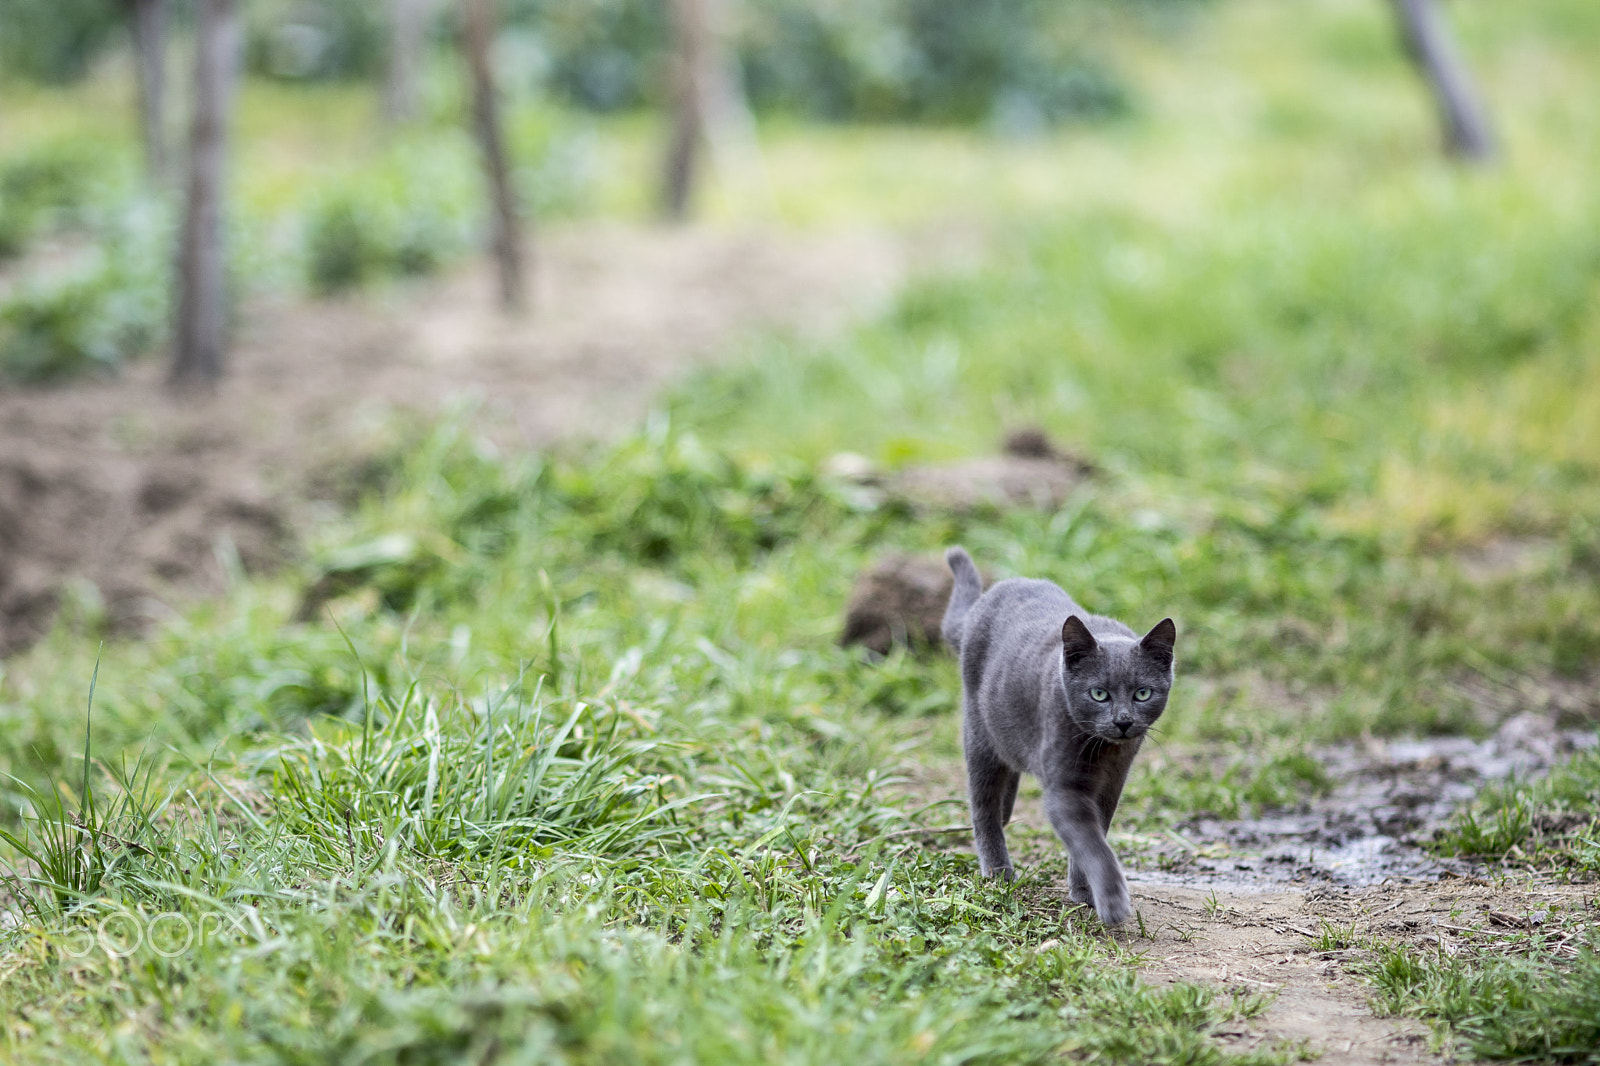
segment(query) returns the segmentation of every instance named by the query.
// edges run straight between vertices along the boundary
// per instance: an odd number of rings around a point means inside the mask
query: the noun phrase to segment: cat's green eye
[[[1141,702],[1149,700],[1153,695],[1152,689],[1145,687],[1141,687],[1134,692],[1133,696],[1135,700]]]
[[[1089,694],[1092,699],[1098,702],[1106,702],[1110,697],[1108,692],[1102,688],[1096,687],[1089,690]]]

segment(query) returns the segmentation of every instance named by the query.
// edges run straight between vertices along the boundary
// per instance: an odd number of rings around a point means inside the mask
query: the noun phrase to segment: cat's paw
[[[1069,899],[1074,903],[1093,906],[1094,902],[1092,892],[1086,879],[1081,881],[1073,880],[1069,882]]]
[[[1105,926],[1115,926],[1126,920],[1132,912],[1131,898],[1125,883],[1119,881],[1117,885],[1108,891],[1100,893],[1094,904],[1098,916]]]
[[[981,870],[982,876],[986,878],[997,878],[1006,882],[1014,881],[1017,877],[1013,866],[1007,865]]]

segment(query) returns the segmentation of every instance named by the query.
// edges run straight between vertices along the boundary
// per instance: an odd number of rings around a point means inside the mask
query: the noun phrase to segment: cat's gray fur
[[[1141,639],[1121,622],[1087,613],[1053,582],[1028,579],[1005,579],[984,592],[976,567],[964,549],[952,546],[945,555],[955,581],[941,633],[960,658],[963,686],[963,735],[974,836],[982,875],[1014,877],[1002,827],[1010,820],[1021,772],[1033,773],[1043,785],[1045,812],[1069,852],[1069,894],[1073,901],[1092,905],[1105,925],[1118,924],[1129,916],[1131,904],[1126,881],[1105,836],[1129,770],[1146,732],[1164,710],[1173,679],[1174,622],[1165,618]],[[1089,696],[1096,688],[1109,698],[1100,703]],[[1134,699],[1140,689],[1151,690],[1144,701]]]

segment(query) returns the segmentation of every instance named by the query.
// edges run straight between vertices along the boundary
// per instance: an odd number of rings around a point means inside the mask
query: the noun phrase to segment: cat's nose
[[[1132,723],[1132,719],[1116,719],[1113,723],[1118,729],[1123,737],[1127,736]]]

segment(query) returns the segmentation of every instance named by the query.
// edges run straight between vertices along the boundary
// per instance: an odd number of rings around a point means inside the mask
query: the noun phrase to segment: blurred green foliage
[[[316,80],[375,77],[382,72],[387,48],[387,4],[363,0],[254,0],[243,7],[246,20],[245,53],[247,67],[254,73],[291,80]]]
[[[1104,0],[1057,4],[1039,0],[878,0],[859,3],[816,3],[803,0],[751,0],[734,6],[728,37],[753,106],[814,117],[863,120],[993,121],[1010,129],[1027,129],[1063,119],[1116,113],[1127,105],[1127,91],[1107,60],[1095,56],[1084,42],[1082,10],[1123,6]],[[518,0],[514,21],[534,37],[544,58],[541,81],[566,100],[600,111],[662,102],[669,37],[663,5],[652,0]]]
[[[808,530],[819,531],[838,518],[842,506],[810,470],[803,467],[758,471],[704,448],[694,437],[674,433],[662,422],[593,466],[552,468],[550,474],[560,505],[582,524],[593,550],[619,552],[624,558],[659,565],[708,550],[745,563]]]
[[[39,231],[83,221],[95,202],[105,200],[111,168],[103,148],[85,138],[57,137],[0,158],[0,261],[20,253],[30,238]]]
[[[469,249],[483,224],[483,193],[473,148],[463,130],[418,130],[351,172],[308,185],[304,204],[290,208],[301,216],[306,278],[313,292],[328,295],[385,278],[422,276],[433,273]],[[508,123],[515,179],[523,209],[544,220],[580,210],[585,205],[589,161],[569,122],[549,108],[528,104],[511,110]]]
[[[113,0],[6,0],[0,7],[0,76],[21,76],[49,83],[62,83],[81,76],[97,53],[123,28],[124,9]]]
[[[108,148],[99,132],[76,128],[24,142],[11,152],[0,147],[0,263],[40,251],[39,259],[17,263],[13,283],[0,291],[0,377],[27,382],[59,381],[76,375],[109,372],[158,341],[166,325],[175,205],[146,190],[134,172],[131,143],[120,141]],[[288,182],[273,187],[274,197],[242,197],[231,206],[229,245],[232,277],[240,293],[304,287],[323,296],[390,279],[430,275],[471,249],[483,222],[482,180],[469,136],[463,129],[422,127],[394,137],[345,166],[324,172],[297,171]],[[524,202],[545,218],[582,210],[592,161],[571,120],[547,107],[525,102],[509,112],[510,139]],[[284,121],[291,126],[306,113],[304,99]]]
[[[166,324],[172,232],[168,207],[133,190],[118,154],[85,137],[57,137],[0,160],[0,259],[21,254],[33,240],[53,235],[62,245],[60,266],[24,273],[0,300],[0,379],[38,383],[115,370],[123,360],[146,349]]]
[[[1061,120],[1115,114],[1128,107],[1128,87],[1084,31],[1096,14],[1130,8],[1191,6],[1202,0],[874,0],[857,3],[817,3],[812,0],[751,0],[729,7],[734,16],[728,35],[751,100],[756,107],[830,119],[989,122],[1021,132]],[[657,0],[510,0],[503,17],[508,53],[516,56],[504,76],[584,108],[611,112],[665,101],[670,34],[665,5]],[[383,69],[387,44],[385,6],[360,0],[259,0],[246,6],[246,63],[255,74],[295,81],[378,77]],[[61,82],[80,76],[123,27],[125,10],[112,0],[9,0],[0,13],[0,68],[39,80]],[[449,12],[436,12],[435,39],[443,46],[454,30]]]
[[[77,276],[20,290],[0,304],[0,378],[23,383],[43,383],[116,370],[123,362],[148,348],[165,325],[166,295],[160,270],[153,274],[114,254],[100,266]]]
[[[307,277],[313,292],[324,295],[359,286],[381,277],[430,275],[467,247],[472,209],[466,202],[447,202],[420,186],[385,190],[381,178],[345,184],[331,189],[305,213],[305,250]]]
[[[1084,5],[1051,3],[1046,0],[888,0],[859,4],[813,4],[782,0],[760,0],[750,5],[738,51],[749,93],[755,105],[832,119],[964,122],[991,121],[1001,128],[1022,133],[1059,120],[1115,114],[1127,106],[1127,88],[1106,59],[1094,55],[1084,43],[1076,15]]]

